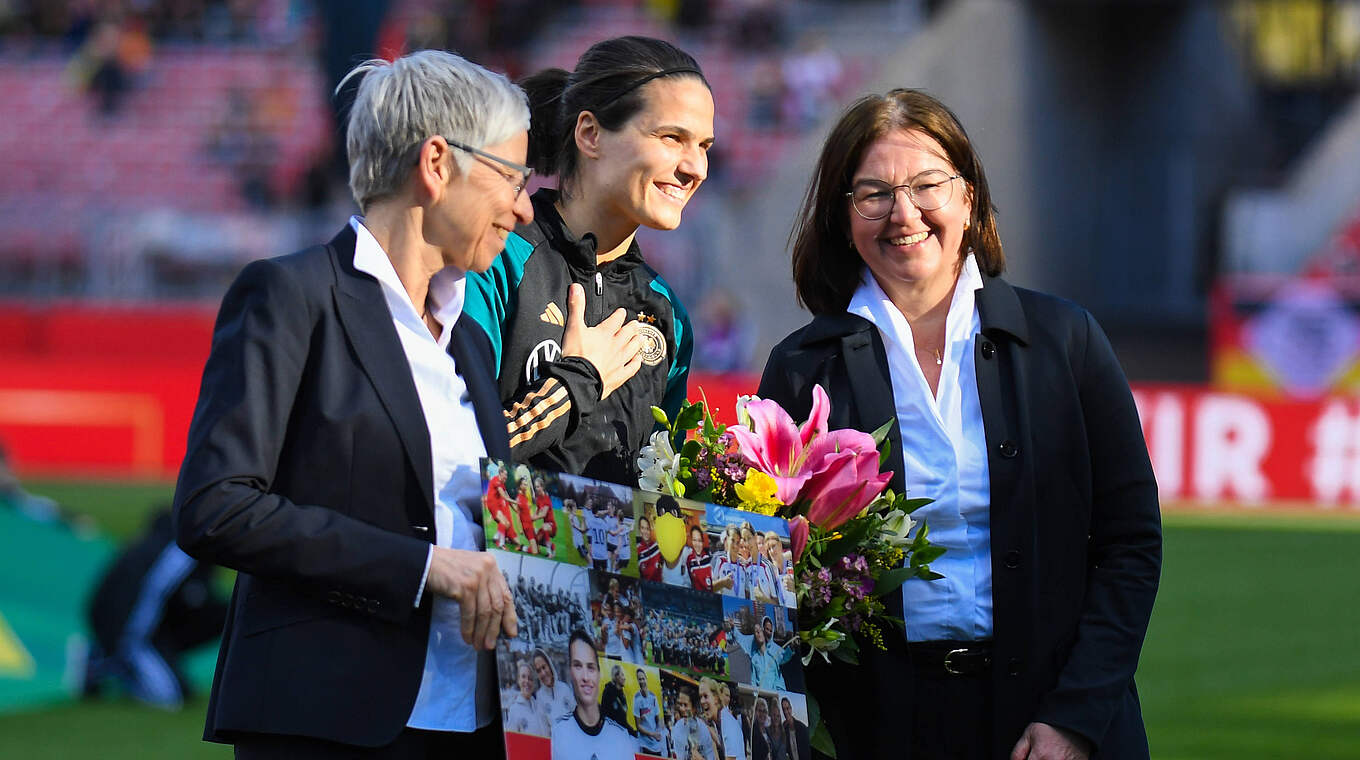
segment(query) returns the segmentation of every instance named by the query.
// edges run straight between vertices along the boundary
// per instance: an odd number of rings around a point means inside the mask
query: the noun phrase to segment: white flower
[[[752,426],[752,421],[746,410],[746,406],[751,402],[760,400],[758,396],[752,395],[739,395],[736,400],[735,407],[738,423],[748,428]]]
[[[677,456],[666,430],[659,430],[652,433],[649,443],[640,450],[637,462],[639,469],[644,470],[663,462],[673,462]]]
[[[803,632],[799,634],[801,640],[808,647],[802,658],[803,665],[807,666],[816,655],[820,654],[825,662],[830,662],[829,653],[837,649],[846,637],[845,633],[833,628],[838,619],[832,616],[809,632]]]
[[[896,546],[905,546],[913,543],[908,534],[916,527],[917,523],[910,515],[901,510],[893,510],[884,516],[884,520],[880,528],[880,534],[883,539]]]
[[[674,450],[666,430],[653,432],[649,443],[640,450],[637,463],[640,472],[639,487],[645,490],[676,495],[683,495],[677,491],[675,477],[680,465],[680,457]]]

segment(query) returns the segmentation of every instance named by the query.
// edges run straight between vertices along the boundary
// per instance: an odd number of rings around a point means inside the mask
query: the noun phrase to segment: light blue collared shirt
[[[476,551],[481,548],[482,534],[474,522],[472,509],[481,510],[479,458],[486,453],[468,391],[448,351],[451,329],[463,310],[464,273],[447,267],[430,280],[428,304],[443,328],[439,337],[434,338],[398,277],[391,260],[357,215],[349,221],[356,234],[354,267],[378,279],[410,369],[431,438],[436,546]],[[496,683],[489,653],[480,653],[462,640],[459,603],[438,595],[432,601],[432,619],[420,689],[407,725],[419,729],[469,732],[487,724],[493,719],[492,693]],[[418,604],[426,583],[423,577],[414,602]],[[427,556],[426,578],[433,547]]]
[[[934,499],[933,503],[914,512],[912,517],[928,521],[931,542],[948,550],[930,566],[945,577],[934,581],[910,580],[902,585],[907,640],[913,641],[990,639],[993,626],[989,467],[974,362],[974,345],[981,328],[974,293],[982,287],[982,277],[971,253],[962,267],[946,319],[946,336],[938,394],[933,396],[916,358],[911,328],[870,273],[852,296],[847,310],[872,322],[883,336],[902,441],[905,482],[909,496]]]

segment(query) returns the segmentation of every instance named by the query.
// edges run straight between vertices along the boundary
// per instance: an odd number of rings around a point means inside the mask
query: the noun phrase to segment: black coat
[[[1074,730],[1094,741],[1100,758],[1147,758],[1148,748],[1133,678],[1159,580],[1161,556],[1160,514],[1156,486],[1129,386],[1104,333],[1086,311],[1062,299],[1010,286],[999,278],[986,278],[977,299],[982,328],[973,350],[990,468],[994,654],[993,756],[1005,758],[1029,722],[1039,721]],[[860,317],[845,313],[819,316],[773,348],[758,394],[781,403],[798,420],[808,415],[813,385],[821,384],[831,397],[830,426],[872,431],[891,419],[893,489],[903,490],[901,445],[886,354],[878,329]],[[838,665],[809,673],[810,689],[818,698],[843,759],[905,752],[914,694],[902,636],[891,636],[887,652],[863,646],[861,668]],[[893,593],[887,600],[900,612],[901,596]]]
[[[406,725],[421,682],[430,622],[429,594],[417,610],[414,605],[433,535],[433,476],[429,433],[410,369],[378,281],[354,268],[355,234],[347,225],[329,244],[248,265],[226,293],[219,315],[175,495],[178,541],[191,556],[239,570],[214,680],[204,738],[229,742],[234,732],[293,734],[364,746],[388,745]],[[452,328],[450,349],[473,403],[481,435],[489,456],[509,457],[505,422],[493,375],[489,339],[470,319],[460,319]]]

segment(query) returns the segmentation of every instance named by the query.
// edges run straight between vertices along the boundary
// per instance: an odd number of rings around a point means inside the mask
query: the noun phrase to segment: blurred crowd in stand
[[[145,36],[158,42],[220,43],[258,42],[275,36],[299,8],[310,4],[289,0],[68,0],[62,3],[43,0],[12,0],[0,6],[0,28],[9,43],[19,40],[57,40],[72,49],[79,47],[103,27],[136,28]]]
[[[10,146],[0,165],[9,180],[0,195],[0,224],[11,232],[0,244],[0,291],[14,295],[87,295],[100,298],[217,298],[229,277],[245,260],[282,251],[324,233],[307,226],[351,206],[338,136],[344,98],[331,98],[335,67],[369,55],[424,48],[447,48],[515,77],[547,65],[568,65],[585,46],[601,37],[635,33],[672,38],[693,52],[713,76],[721,124],[706,187],[679,230],[646,239],[651,261],[681,294],[699,328],[695,368],[717,371],[752,368],[743,294],[722,289],[711,273],[724,253],[717,230],[733,223],[734,200],[751,196],[795,140],[848,98],[868,59],[848,58],[807,21],[812,3],[771,0],[189,0],[12,0],[0,3],[0,57],[5,63],[4,83],[22,117],[0,128],[0,143]],[[68,139],[87,147],[70,172],[54,173],[33,158],[46,154],[57,122]],[[65,233],[51,234],[60,219]]]
[[[146,73],[158,44],[192,44],[223,45],[295,42],[300,27],[299,18],[309,5],[291,0],[70,0],[66,2],[46,2],[42,0],[18,0],[0,5],[0,42],[9,53],[46,51],[54,42],[70,59],[70,80],[92,93],[102,117],[116,115],[127,93],[137,86],[139,78]]]

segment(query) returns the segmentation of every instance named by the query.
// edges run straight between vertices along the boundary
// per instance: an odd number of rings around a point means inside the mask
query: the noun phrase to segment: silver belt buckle
[[[952,650],[946,654],[943,664],[946,672],[953,675],[966,675],[963,671],[955,669],[951,662],[952,655],[961,654],[966,654],[970,651],[965,648],[961,648]]]

